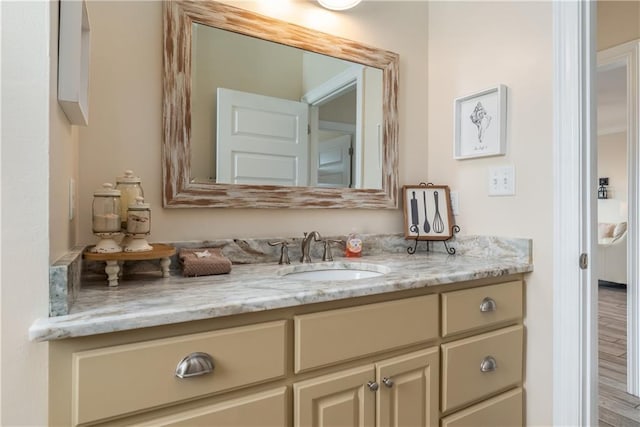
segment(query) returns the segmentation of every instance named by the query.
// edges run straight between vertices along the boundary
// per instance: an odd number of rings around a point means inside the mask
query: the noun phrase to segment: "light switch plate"
[[[459,215],[459,195],[458,191],[451,191],[450,193],[450,197],[452,214],[455,216]]]
[[[489,168],[489,190],[488,192],[489,196],[511,196],[515,195],[515,169],[513,165],[508,166],[494,167]]]
[[[73,221],[75,214],[76,192],[76,186],[74,178],[70,178],[69,181],[69,190],[68,188],[69,196],[69,210],[68,208],[69,216],[69,221]]]

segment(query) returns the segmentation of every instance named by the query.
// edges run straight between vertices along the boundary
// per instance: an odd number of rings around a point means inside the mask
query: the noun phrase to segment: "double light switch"
[[[515,173],[514,166],[509,166],[493,167],[489,168],[489,190],[488,192],[489,196],[511,196],[515,195]]]

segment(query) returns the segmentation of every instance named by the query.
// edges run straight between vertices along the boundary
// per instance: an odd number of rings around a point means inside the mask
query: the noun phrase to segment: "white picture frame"
[[[58,68],[58,101],[69,121],[73,125],[87,126],[89,115],[89,101],[88,96],[90,49],[90,24],[87,9],[86,0],[79,1],[75,0],[61,0],[60,9]]]
[[[465,96],[454,99],[454,159],[466,159],[502,155],[506,155],[506,134],[507,88],[502,84]]]

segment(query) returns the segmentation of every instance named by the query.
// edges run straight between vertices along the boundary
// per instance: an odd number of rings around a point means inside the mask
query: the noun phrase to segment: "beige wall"
[[[58,20],[57,3],[54,2],[54,11],[51,24],[50,85],[49,113],[50,117],[50,132],[49,155],[50,176],[49,187],[49,213],[50,245],[49,256],[50,262],[54,262],[76,245],[78,226],[78,201],[76,195],[74,205],[74,218],[69,220],[70,200],[70,180],[75,180],[76,190],[79,181],[78,172],[78,138],[79,134],[78,127],[71,125],[57,101],[58,71]]]
[[[319,119],[325,121],[329,121],[352,124],[355,125],[357,114],[356,115],[357,99],[357,93],[355,89],[321,106],[319,110]]]
[[[552,14],[549,2],[428,2],[366,2],[348,13],[334,13],[318,9],[313,2],[300,2],[284,7],[281,2],[241,3],[246,8],[400,53],[399,115],[400,119],[400,185],[428,181],[447,184],[459,191],[461,214],[458,219],[464,233],[525,237],[534,238],[535,272],[527,279],[527,416],[529,425],[550,425],[552,409],[551,345],[552,333],[552,55]],[[330,234],[346,233],[352,230],[368,233],[401,232],[403,221],[401,211],[333,210],[163,209],[161,205],[161,87],[162,41],[161,8],[157,2],[90,2],[92,21],[91,125],[80,132],[80,220],[79,243],[91,243],[90,208],[92,191],[105,181],[111,181],[126,168],[132,168],[142,177],[145,193],[153,208],[152,241],[240,237],[296,236],[311,229]],[[509,87],[508,152],[504,157],[462,161],[452,160],[452,99],[502,82]],[[488,166],[514,164],[516,171],[516,197],[487,197]]]
[[[429,2],[429,9],[428,138],[427,168],[430,182],[449,184],[453,190],[459,191],[460,211],[457,222],[462,228],[462,233],[533,238],[535,272],[528,277],[526,305],[527,344],[526,352],[527,425],[552,425],[552,255],[553,231],[552,199],[553,191],[552,168],[552,7],[550,2],[484,2]],[[507,156],[457,161],[452,159],[453,125],[453,99],[499,84],[508,86],[507,139]],[[488,167],[513,164],[516,177],[516,195],[508,197],[488,197]]]
[[[309,53],[304,53],[302,57],[302,95],[324,83],[331,78],[341,73],[350,68],[351,64],[346,61],[317,54]]]
[[[96,239],[91,233],[90,214],[92,193],[102,182],[113,181],[124,169],[131,168],[142,178],[146,197],[152,208],[152,241],[160,241],[218,238],[287,236],[301,236],[303,232],[314,229],[326,234],[345,234],[352,230],[365,233],[401,231],[403,218],[399,210],[376,211],[368,210],[315,210],[187,209],[163,209],[161,205],[162,77],[162,8],[159,2],[107,2],[91,1],[88,6],[92,21],[92,47],[90,95],[91,124],[80,130],[80,226],[78,244],[94,243]],[[281,2],[242,3],[243,7],[352,39],[400,53],[400,183],[415,183],[426,180],[426,98],[427,4],[422,2],[365,2],[351,13],[334,13],[318,8],[315,3],[302,1],[285,8]]]
[[[57,2],[0,2],[0,36],[2,40],[1,63],[2,68],[1,127],[1,190],[2,220],[0,312],[0,426],[47,426],[47,343],[29,342],[27,330],[36,318],[45,317],[48,311],[49,219],[49,178],[50,100],[52,79],[50,57],[55,40],[52,36],[57,25]]]
[[[597,51],[609,48],[625,42],[640,38],[640,1],[597,0]]]

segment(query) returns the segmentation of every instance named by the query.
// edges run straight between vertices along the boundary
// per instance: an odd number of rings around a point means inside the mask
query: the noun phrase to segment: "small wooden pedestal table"
[[[150,251],[140,252],[95,253],[86,250],[83,257],[88,260],[99,261],[106,261],[105,273],[108,275],[108,284],[112,287],[118,286],[118,276],[120,269],[118,262],[160,259],[160,263],[163,277],[169,277],[169,273],[170,257],[176,253],[176,249],[170,245],[160,244],[150,244],[154,248]]]

